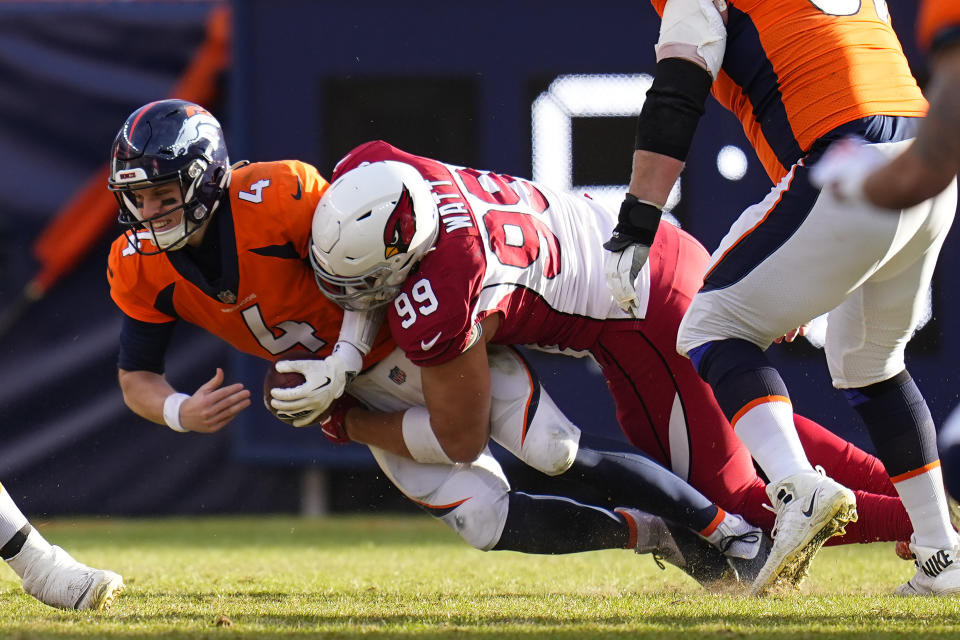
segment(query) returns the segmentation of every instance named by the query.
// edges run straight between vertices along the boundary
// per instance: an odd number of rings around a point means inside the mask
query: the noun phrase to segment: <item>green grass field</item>
[[[553,557],[481,552],[468,547],[442,525],[425,516],[381,517],[302,519],[282,517],[34,522],[46,537],[88,563],[123,573],[127,589],[107,612],[60,611],[43,606],[23,592],[12,570],[0,570],[0,638],[285,638],[298,637],[353,638],[694,638],[708,636],[727,638],[899,638],[960,637],[960,599],[901,599],[886,594],[913,573],[912,564],[895,558],[891,542],[826,549],[817,557],[802,594],[757,599],[709,595],[673,566],[661,572],[650,557],[621,550]]]

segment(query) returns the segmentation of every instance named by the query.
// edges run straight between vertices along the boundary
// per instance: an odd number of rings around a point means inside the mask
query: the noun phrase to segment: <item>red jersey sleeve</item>
[[[482,248],[478,246],[476,236],[464,236],[449,239],[427,254],[421,262],[420,267],[407,278],[399,296],[389,305],[388,320],[393,338],[412,362],[420,366],[436,366],[456,358],[475,342],[479,335],[474,326],[473,307],[480,289],[485,266]]]

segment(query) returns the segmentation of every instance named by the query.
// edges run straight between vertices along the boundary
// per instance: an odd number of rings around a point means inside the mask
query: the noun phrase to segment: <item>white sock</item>
[[[23,579],[27,570],[33,562],[39,558],[50,556],[51,544],[35,529],[31,528],[30,532],[27,536],[23,546],[18,554],[7,560],[8,565],[14,570],[21,579]]]
[[[953,548],[956,535],[950,522],[945,493],[943,489],[942,468],[938,465],[912,476],[909,472],[893,479],[895,487],[914,527],[913,542],[922,546],[934,548]]]
[[[0,548],[12,539],[16,533],[27,524],[27,519],[19,509],[14,502],[8,491],[0,484]]]
[[[792,405],[784,401],[765,401],[757,404],[735,418],[734,427],[735,432],[748,449],[766,475],[771,484],[775,484],[787,477],[796,473],[814,471],[807,458],[798,437],[794,423]]]

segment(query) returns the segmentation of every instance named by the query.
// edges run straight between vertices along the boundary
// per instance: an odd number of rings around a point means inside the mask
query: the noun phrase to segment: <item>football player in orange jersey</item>
[[[238,383],[225,385],[222,370],[192,394],[178,393],[164,377],[164,354],[178,319],[195,324],[242,350],[304,374],[308,381],[297,390],[322,397],[361,369],[360,358],[370,348],[365,371],[350,382],[349,391],[377,409],[391,410],[424,404],[419,372],[393,345],[385,330],[379,338],[349,328],[376,324],[346,321],[343,311],[319,293],[307,257],[313,211],[327,186],[314,167],[294,161],[230,165],[220,123],[201,106],[178,100],[164,100],[143,106],[128,117],[112,145],[109,185],[121,206],[120,220],[130,228],[113,243],[107,267],[112,297],[122,312],[118,379],[127,405],[142,417],[179,431],[215,432],[250,405],[250,392]],[[536,496],[511,487],[502,469],[486,447],[475,458],[456,465],[426,464],[371,446],[371,451],[383,471],[406,496],[442,520],[476,548],[553,554],[622,547],[660,555],[706,585],[737,578],[736,570],[755,573],[762,564],[769,541],[757,528],[724,511],[664,467],[634,453],[592,450],[580,442],[580,431],[562,415],[522,360],[509,349],[490,354],[491,377],[498,391],[493,400],[489,430],[498,441],[528,465],[546,474]],[[277,408],[297,427],[325,419],[324,433],[337,440],[345,405],[303,414],[288,404]],[[288,361],[281,358],[296,347],[327,356],[334,341],[349,352],[332,351],[336,371],[314,360]],[[731,560],[719,549],[741,544],[759,551],[752,558]]]
[[[956,208],[956,187],[952,184],[914,207],[879,217],[874,208],[845,201],[832,189],[821,190],[810,176],[830,142],[855,134],[879,155],[894,156],[907,146],[927,107],[891,27],[885,3],[820,0],[652,0],[662,16],[656,76],[639,117],[630,186],[607,249],[608,283],[624,309],[636,309],[634,284],[648,254],[667,195],[681,171],[708,92],[740,118],[746,134],[775,185],[765,199],[744,211],[714,253],[702,286],[685,315],[677,340],[677,351],[690,357],[735,429],[769,479],[768,494],[778,514],[774,547],[752,590],[759,594],[799,564],[807,564],[823,543],[857,515],[854,496],[847,488],[813,470],[798,440],[786,385],[763,353],[773,341],[816,317],[829,312],[825,352],[834,386],[843,390],[863,421],[914,525],[911,548],[917,559],[917,575],[896,590],[899,595],[951,595],[960,592],[960,539],[950,524],[931,414],[921,393],[905,368],[904,349],[919,321],[935,263]]]
[[[873,172],[868,171],[878,163],[871,157],[848,157],[849,149],[836,148],[836,163],[823,180],[850,199],[864,198],[876,206],[891,209],[913,206],[941,191],[954,181],[960,169],[960,3],[927,0],[921,4],[917,27],[919,43],[930,51],[932,71],[926,94],[930,103],[929,111],[918,129],[916,139],[903,153]],[[945,422],[938,436],[940,456],[943,461],[945,485],[954,498],[960,497],[960,410],[954,409]],[[871,151],[870,147],[854,146],[857,154],[865,154]]]
[[[863,194],[869,202],[883,208],[896,209],[915,205],[937,194],[953,181],[960,170],[960,3],[926,0],[921,6],[918,22],[918,40],[931,52],[932,74],[926,93],[930,104],[928,113],[918,128],[916,139],[903,153],[867,177],[862,183]],[[842,165],[830,181],[854,195],[860,185],[855,175],[850,175],[851,168]]]

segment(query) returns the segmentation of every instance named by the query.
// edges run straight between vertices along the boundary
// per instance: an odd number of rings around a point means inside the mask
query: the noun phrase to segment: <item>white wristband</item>
[[[163,407],[163,417],[166,424],[173,430],[179,432],[187,432],[188,430],[181,425],[180,418],[180,406],[191,396],[183,393],[173,393],[166,397]]]
[[[403,439],[412,458],[418,462],[432,464],[454,464],[444,451],[432,429],[429,413],[425,407],[415,406],[405,411],[402,418],[402,433]]]

